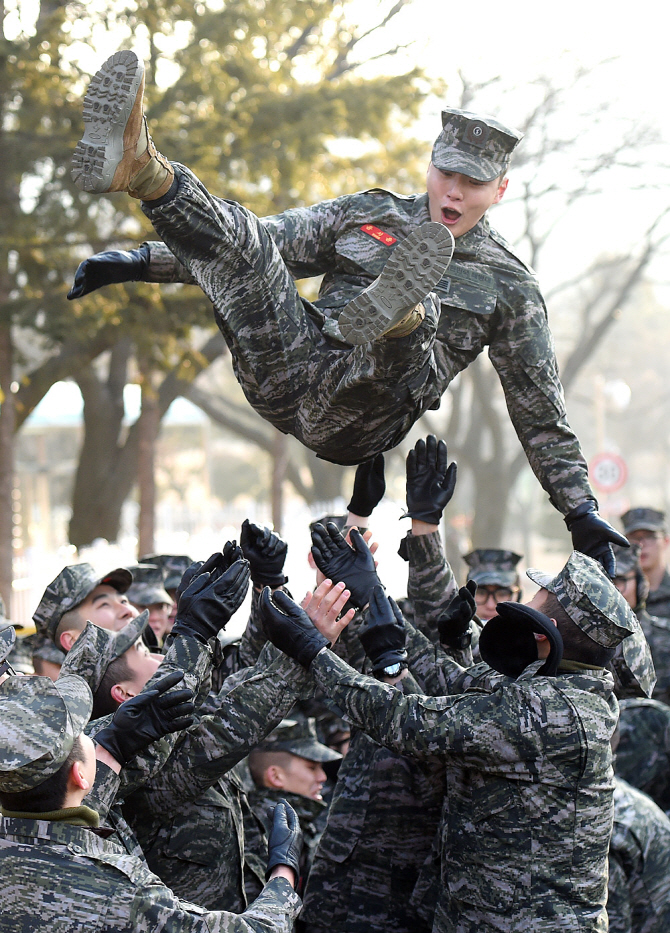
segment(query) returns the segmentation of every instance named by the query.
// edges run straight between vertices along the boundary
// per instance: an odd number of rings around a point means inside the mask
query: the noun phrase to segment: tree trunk
[[[284,501],[283,496],[283,487],[288,461],[288,439],[286,435],[275,429],[273,443],[271,482],[271,496],[272,520],[275,531],[280,535],[282,530]]]
[[[11,390],[13,362],[13,349],[11,331],[11,325],[0,325],[0,591],[9,615],[10,611],[13,574],[13,506],[15,406],[13,394]]]
[[[160,417],[157,394],[152,384],[150,371],[144,371],[142,386],[142,409],[138,424],[138,476],[139,500],[138,556],[153,553],[155,549],[155,520],[156,498],[155,473],[155,448],[160,426]]]

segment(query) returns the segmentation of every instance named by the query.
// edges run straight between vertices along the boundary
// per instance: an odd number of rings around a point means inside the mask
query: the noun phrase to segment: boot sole
[[[353,345],[362,345],[380,338],[398,323],[421,302],[440,280],[448,267],[454,251],[454,237],[442,223],[431,222],[423,225],[398,245],[376,281],[346,306],[339,318],[339,328],[344,340]]]
[[[92,78],[84,100],[83,113],[85,132],[75,149],[71,165],[71,176],[76,186],[81,190],[102,193],[110,189],[116,170],[124,155],[124,134],[126,125],[134,106],[144,72],[144,65],[133,51],[123,50],[112,55]]]

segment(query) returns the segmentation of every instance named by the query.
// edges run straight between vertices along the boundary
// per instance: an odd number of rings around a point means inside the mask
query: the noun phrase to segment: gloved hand
[[[288,582],[288,577],[284,575],[283,571],[288,545],[280,536],[267,527],[262,528],[245,518],[241,530],[240,543],[244,556],[248,560],[250,565],[252,582],[260,587],[269,586],[273,588],[279,587]]]
[[[470,623],[476,613],[476,607],[475,596],[478,584],[471,580],[465,586],[460,588],[457,594],[451,601],[437,623],[441,643],[450,648],[461,649],[469,645],[469,638],[465,644],[464,640],[468,636]]]
[[[172,631],[172,635],[192,635],[205,644],[224,627],[243,602],[248,588],[250,574],[249,563],[243,559],[237,559],[220,575],[216,577],[217,569],[209,572],[203,570],[192,577],[187,587],[179,597],[176,619]]]
[[[372,665],[373,673],[377,673],[389,666],[400,663],[404,668],[407,655],[405,645],[406,639],[405,622],[401,612],[394,600],[386,595],[382,586],[378,584],[372,591],[365,621],[359,632],[359,638]]]
[[[281,590],[272,593],[269,587],[265,587],[260,598],[260,606],[264,630],[269,640],[279,649],[306,668],[308,668],[315,657],[324,647],[329,647],[330,643],[318,630],[303,609]]]
[[[177,605],[182,594],[188,587],[194,577],[200,573],[209,573],[213,579],[217,579],[224,572],[236,561],[244,558],[241,548],[237,545],[236,540],[225,542],[223,551],[213,553],[206,561],[194,561],[183,574],[176,592],[176,599]]]
[[[168,734],[189,728],[194,720],[193,692],[187,688],[171,692],[171,688],[183,680],[184,672],[178,670],[166,675],[157,682],[152,689],[146,690],[122,703],[116,711],[110,724],[97,733],[94,740],[108,751],[123,767],[137,754],[155,741]]]
[[[300,878],[300,859],[303,843],[303,836],[298,817],[295,811],[289,803],[282,797],[274,808],[273,817],[273,823],[268,843],[268,860],[266,874],[266,881],[273,868],[279,865],[289,866],[295,872],[295,886]]]
[[[83,261],[79,266],[76,272],[73,284],[67,296],[69,300],[77,299],[105,285],[141,280],[148,267],[150,256],[149,246],[145,244],[137,249],[128,251],[110,250],[99,253]]]
[[[409,517],[435,525],[439,524],[444,509],[453,496],[457,475],[457,466],[455,461],[448,465],[447,445],[443,440],[438,441],[434,435],[428,435],[425,441],[421,438],[409,453],[406,460],[406,481],[407,511],[405,517]]]
[[[380,453],[374,458],[358,465],[355,474],[353,493],[347,508],[349,512],[362,517],[370,516],[385,494],[386,487],[384,473],[384,456]]]
[[[600,562],[609,576],[613,578],[616,573],[616,563],[611,544],[617,544],[623,547],[629,547],[631,543],[600,516],[597,510],[597,503],[593,500],[586,500],[569,512],[565,517],[565,522],[571,535],[574,549],[579,551],[591,557]]]
[[[317,523],[312,530],[312,545],[311,552],[317,567],[328,578],[335,583],[344,582],[351,595],[349,603],[358,608],[363,608],[368,602],[373,588],[381,583],[376,571],[374,557],[358,530],[354,528],[350,533],[351,547],[334,524],[329,522],[326,527]]]

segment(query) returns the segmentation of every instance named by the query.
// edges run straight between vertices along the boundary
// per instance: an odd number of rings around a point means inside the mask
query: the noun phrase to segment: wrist
[[[439,531],[439,524],[432,524],[420,519],[412,518],[411,531],[412,535],[416,537],[423,536]]]
[[[278,877],[286,879],[295,889],[297,882],[296,874],[293,869],[286,865],[277,865],[271,870],[268,881],[270,881]]]
[[[114,773],[119,774],[121,770],[122,766],[120,762],[102,745],[96,743],[96,760],[110,768]]]

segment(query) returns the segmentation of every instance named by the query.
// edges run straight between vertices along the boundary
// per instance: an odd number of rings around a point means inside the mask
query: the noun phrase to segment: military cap
[[[509,550],[493,548],[478,548],[468,553],[463,558],[469,568],[468,573],[468,579],[480,585],[494,584],[500,586],[509,587],[519,583],[517,565],[521,559],[521,555]]]
[[[33,616],[37,632],[46,635],[55,643],[57,629],[63,615],[78,606],[98,585],[105,584],[112,586],[120,593],[126,593],[132,582],[132,575],[126,568],[118,568],[102,576],[88,563],[66,566],[47,587]]]
[[[166,590],[176,590],[179,586],[182,577],[184,573],[193,562],[190,557],[183,555],[148,555],[140,558],[140,564],[152,564],[161,568],[164,580],[164,586]]]
[[[154,564],[139,564],[129,568],[133,577],[133,582],[126,594],[130,602],[136,605],[147,606],[157,603],[171,604],[172,600],[165,588],[162,569]]]
[[[641,569],[639,562],[640,546],[637,544],[633,544],[629,547],[613,544],[612,549],[615,557],[616,567],[615,577],[626,575],[632,571],[637,571]]]
[[[633,697],[651,697],[656,683],[656,674],[650,649],[642,627],[638,622],[638,627],[630,636],[623,639],[616,648],[615,654],[608,666],[614,676],[615,684],[615,693],[618,699]]]
[[[67,655],[55,645],[50,639],[43,635],[37,634],[30,637],[29,643],[32,657],[36,657],[55,664],[61,665]]]
[[[315,718],[307,717],[299,720],[293,719],[285,719],[256,747],[260,750],[267,751],[286,751],[311,761],[325,762],[339,760],[343,756],[319,742],[316,731]]]
[[[32,789],[56,773],[69,755],[75,740],[81,733],[88,722],[92,707],[91,690],[83,679],[74,675],[65,675],[54,682],[46,677],[9,677],[0,687],[0,721],[2,725],[2,740],[0,744],[0,792],[15,793]]]
[[[666,516],[664,511],[655,509],[650,507],[637,507],[629,510],[620,516],[626,536],[634,531],[643,530],[647,530],[667,532]]]
[[[490,181],[500,176],[509,166],[512,152],[524,136],[516,130],[508,127],[491,117],[457,109],[442,110],[442,130],[433,147],[431,161],[439,170],[457,172],[480,181]]]
[[[128,651],[141,637],[148,623],[149,612],[146,610],[134,618],[122,629],[117,632],[104,629],[89,622],[68,653],[60,672],[75,674],[83,678],[88,684],[93,694],[98,690],[110,664]]]
[[[574,550],[563,568],[554,578],[536,569],[528,569],[527,576],[539,586],[555,594],[571,620],[592,640],[607,648],[615,648],[622,640],[638,630],[639,624],[631,608],[613,584],[599,563],[581,552]]]

